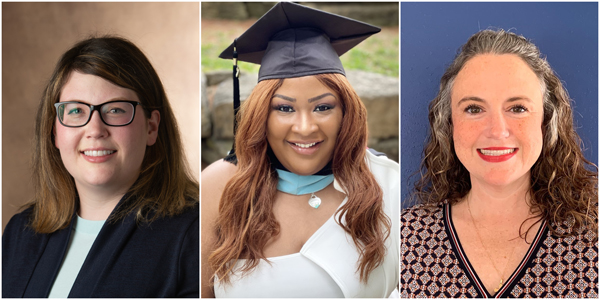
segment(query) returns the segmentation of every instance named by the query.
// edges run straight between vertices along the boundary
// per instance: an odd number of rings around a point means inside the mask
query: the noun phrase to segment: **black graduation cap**
[[[355,20],[304,6],[290,2],[280,2],[274,6],[234,42],[220,54],[219,58],[234,59],[234,46],[237,51],[237,60],[260,64],[259,81],[266,79],[298,77],[326,73],[336,73],[345,74],[339,57],[373,34],[380,32],[380,28]]]
[[[261,64],[258,81],[267,79],[299,77],[327,73],[337,73],[346,75],[339,57],[373,34],[380,32],[380,28],[355,20],[304,6],[290,2],[280,2],[274,6],[244,33],[240,36],[226,49],[218,57],[234,60],[233,72],[234,76],[234,136],[236,131],[235,115],[240,106],[237,60]],[[235,144],[229,156],[234,155]]]

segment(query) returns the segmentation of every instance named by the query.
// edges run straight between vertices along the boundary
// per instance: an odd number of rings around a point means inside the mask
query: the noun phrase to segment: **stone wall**
[[[399,158],[399,114],[399,82],[397,78],[361,71],[347,71],[347,78],[365,105],[368,111],[369,147],[384,153],[390,158],[398,162]],[[202,74],[202,100],[201,104],[202,114],[202,139],[201,144],[202,152],[202,165],[204,166],[224,157],[231,148],[233,141],[233,85],[230,71],[221,71]],[[256,74],[240,73],[240,98],[243,102],[250,94],[258,79]]]

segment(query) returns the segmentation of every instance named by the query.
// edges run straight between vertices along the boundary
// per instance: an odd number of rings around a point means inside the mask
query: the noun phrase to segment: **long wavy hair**
[[[78,195],[73,178],[64,166],[59,152],[54,143],[54,127],[56,123],[56,112],[53,105],[59,101],[62,89],[73,71],[98,76],[120,86],[134,91],[142,104],[145,118],[149,118],[151,112],[157,110],[161,114],[156,144],[147,147],[138,179],[128,191],[127,196],[113,213],[110,221],[118,220],[135,211],[137,222],[149,222],[160,217],[177,215],[189,207],[197,205],[199,198],[199,185],[197,180],[193,177],[185,158],[177,123],[159,77],[146,57],[134,44],[122,38],[106,36],[97,38],[89,38],[76,44],[61,57],[45,89],[37,111],[35,130],[35,147],[32,160],[35,194],[33,200],[24,206],[34,208],[30,225],[37,233],[51,233],[68,226],[75,210]]]
[[[513,54],[521,58],[537,76],[544,92],[543,97],[544,118],[542,123],[543,141],[542,153],[531,169],[530,192],[532,209],[539,212],[538,216],[558,226],[564,222],[572,224],[574,228],[586,227],[593,232],[597,231],[598,206],[597,167],[585,158],[580,147],[582,141],[574,129],[570,99],[560,80],[535,45],[522,36],[502,30],[483,30],[472,36],[462,48],[441,78],[439,93],[429,104],[429,115],[430,131],[424,150],[424,158],[421,165],[421,179],[416,182],[413,196],[418,202],[434,206],[446,201],[452,204],[457,202],[470,191],[471,185],[469,173],[459,160],[454,149],[451,115],[451,91],[456,76],[468,60],[480,54]],[[551,232],[561,236],[552,225]]]
[[[243,258],[247,259],[240,272],[245,273],[257,266],[260,259],[266,260],[263,250],[268,241],[279,234],[279,225],[272,212],[278,178],[275,170],[271,167],[267,154],[267,119],[270,108],[270,100],[284,79],[273,79],[260,81],[249,97],[243,104],[238,115],[239,127],[235,138],[238,170],[226,185],[220,201],[218,217],[216,223],[216,250],[209,256],[209,263],[222,283],[229,284],[234,265],[230,262]],[[383,262],[385,251],[384,242],[389,235],[391,223],[383,210],[383,193],[369,169],[365,160],[367,140],[367,111],[358,96],[343,75],[335,74],[314,75],[321,83],[340,95],[343,117],[332,159],[332,167],[334,175],[346,192],[349,201],[339,209],[339,215],[336,221],[352,238],[360,254],[358,269],[361,281],[367,282],[369,273]]]

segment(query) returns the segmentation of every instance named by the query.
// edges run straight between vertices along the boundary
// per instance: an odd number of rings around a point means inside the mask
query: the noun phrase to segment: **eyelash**
[[[523,113],[528,111],[528,110],[525,106],[518,104],[509,108],[510,111],[517,113]],[[514,111],[515,109],[519,109],[521,111]]]
[[[479,106],[472,104],[468,106],[467,106],[464,111],[465,112],[469,114],[475,114],[479,113],[484,110]],[[479,111],[480,112],[475,112],[471,111],[474,109],[478,109]]]
[[[464,111],[467,113],[472,114],[477,114],[482,112],[483,110],[483,108],[477,105],[472,104],[468,106],[467,106]],[[528,112],[528,110],[525,106],[518,104],[509,108],[508,110],[514,113],[521,113]],[[473,112],[474,109],[480,110],[477,112]],[[520,111],[515,111],[515,109],[517,109]]]
[[[294,111],[293,107],[288,105],[274,105],[272,108],[273,110],[282,112],[287,113],[295,112]],[[336,107],[335,106],[322,104],[317,106],[314,111],[320,112],[324,112],[332,109]]]
[[[288,105],[275,105],[271,108],[274,110],[286,113],[293,112],[293,107]]]

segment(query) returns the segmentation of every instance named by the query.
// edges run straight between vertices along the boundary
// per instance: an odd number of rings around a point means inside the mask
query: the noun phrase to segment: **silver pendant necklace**
[[[321,199],[317,196],[313,193],[311,193],[311,196],[308,201],[308,204],[312,207],[316,209],[321,205]]]

